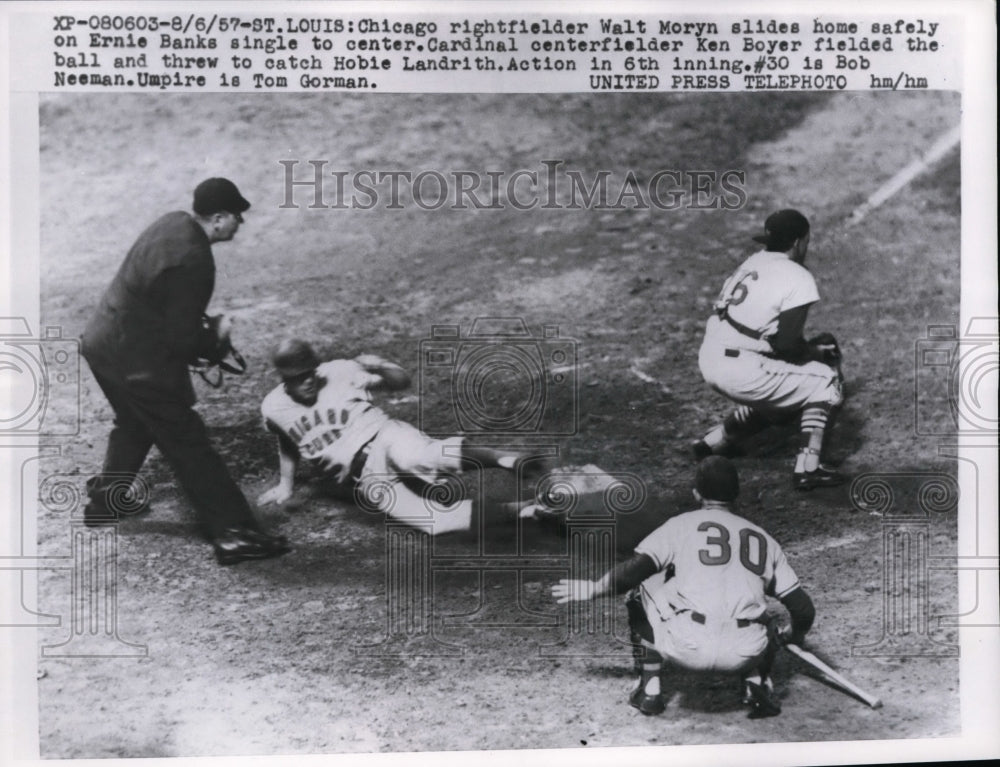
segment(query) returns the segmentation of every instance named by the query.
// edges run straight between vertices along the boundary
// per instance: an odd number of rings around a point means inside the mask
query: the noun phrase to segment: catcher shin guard
[[[654,641],[653,631],[643,606],[639,590],[633,588],[629,593],[625,603],[630,631],[630,642],[632,646],[633,666],[634,670],[637,674],[642,672],[643,663],[647,662],[661,664],[662,660],[661,656],[650,647],[643,644],[643,639],[650,644]]]

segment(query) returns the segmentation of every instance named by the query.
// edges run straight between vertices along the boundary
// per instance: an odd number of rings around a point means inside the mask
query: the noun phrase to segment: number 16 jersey
[[[758,526],[729,511],[727,507],[707,502],[703,508],[673,517],[654,531],[636,546],[635,551],[653,558],[660,571],[643,582],[642,587],[663,621],[670,618],[677,612],[691,610],[713,619],[758,619],[766,609],[765,595],[781,598],[800,586],[797,577],[775,539]]]
[[[784,254],[765,250],[750,256],[726,281],[714,305],[716,314],[710,318],[706,332],[705,342],[720,347],[751,350],[767,354],[773,351],[766,339],[777,331],[779,315],[784,311],[819,301],[818,289],[812,274],[803,266],[791,260]],[[718,317],[723,312],[744,327],[758,334],[760,338],[752,338]]]

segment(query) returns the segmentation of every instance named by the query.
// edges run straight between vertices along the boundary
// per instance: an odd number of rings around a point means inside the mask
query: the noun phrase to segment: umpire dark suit
[[[210,442],[204,422],[192,408],[195,398],[188,367],[212,341],[202,328],[202,318],[214,290],[215,273],[211,243],[231,240],[250,205],[228,179],[214,178],[202,182],[194,191],[193,214],[179,211],[163,215],[137,238],[82,335],[82,352],[116,415],[101,474],[88,481],[89,502],[84,512],[87,524],[109,523],[118,519],[114,489],[132,481],[140,470],[152,445],[156,445],[175,473],[208,536],[213,542],[220,564],[281,554],[289,549],[283,537],[263,534],[244,496]]]

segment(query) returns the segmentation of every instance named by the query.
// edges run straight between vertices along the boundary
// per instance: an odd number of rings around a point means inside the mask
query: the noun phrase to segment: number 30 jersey
[[[705,341],[720,347],[742,349],[770,353],[772,349],[766,339],[777,331],[779,315],[784,311],[819,301],[818,290],[812,274],[803,266],[791,260],[784,254],[765,250],[752,255],[727,279],[714,305],[716,315],[709,319]],[[719,316],[723,312],[736,323],[758,334],[760,338],[753,338],[738,330]]]
[[[641,584],[664,620],[681,610],[692,610],[714,619],[757,619],[765,612],[765,595],[781,598],[799,587],[797,578],[776,540],[758,526],[729,511],[727,507],[707,502],[703,508],[671,518],[637,545],[635,551],[653,559],[660,570]]]

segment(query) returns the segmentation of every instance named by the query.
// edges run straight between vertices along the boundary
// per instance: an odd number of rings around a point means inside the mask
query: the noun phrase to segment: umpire
[[[84,512],[85,524],[94,525],[117,521],[120,488],[131,486],[154,443],[170,465],[193,506],[205,534],[212,541],[220,565],[277,556],[290,550],[284,537],[263,533],[248,503],[209,440],[205,424],[192,407],[196,399],[190,379],[189,364],[205,354],[217,340],[203,328],[202,317],[214,290],[215,268],[211,245],[233,239],[250,204],[229,179],[210,177],[195,188],[192,213],[181,211],[165,214],[139,236],[103,296],[82,337],[82,352],[116,415],[101,473],[87,481],[88,502]]]

